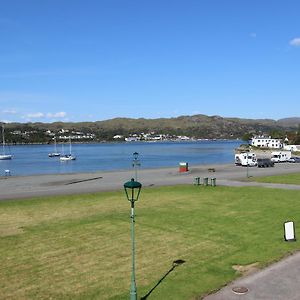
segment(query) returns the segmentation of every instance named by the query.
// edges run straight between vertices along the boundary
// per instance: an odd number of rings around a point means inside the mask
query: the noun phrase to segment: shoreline
[[[24,199],[35,197],[65,195],[93,193],[105,191],[113,191],[123,189],[123,183],[134,177],[135,173],[133,169],[130,170],[108,171],[103,171],[80,173],[50,174],[38,175],[16,176],[7,176],[0,177],[0,190],[1,188],[0,200]],[[178,167],[173,167],[146,169],[139,169],[137,173],[138,179],[144,187],[169,186],[183,184],[193,184],[195,177],[201,177],[216,178],[217,185],[236,186],[265,186],[282,188],[282,185],[268,184],[264,184],[246,181],[246,176],[247,168],[230,164],[204,164],[192,166],[188,172],[180,173]],[[272,168],[265,168],[249,167],[248,172],[251,177],[262,176],[276,175],[300,172],[300,164],[285,163],[281,163]],[[284,187],[289,188],[300,189],[300,185],[296,186],[285,185]]]
[[[235,139],[217,138],[203,138],[195,139],[191,138],[187,140],[179,139],[175,139],[153,140],[138,140],[134,141],[116,140],[112,140],[86,141],[79,141],[75,139],[72,139],[72,144],[110,144],[108,143],[114,144],[118,143],[122,144],[124,143],[128,144],[139,143],[154,143],[175,142],[183,143],[188,142],[211,142],[232,141],[238,141],[242,142],[243,141],[239,138]],[[20,143],[16,143],[6,142],[7,147],[8,146],[24,146],[29,145],[27,146],[34,145],[54,145],[54,141],[53,143],[52,140],[49,142],[36,142]],[[57,141],[57,145],[65,144],[69,142],[68,140],[63,140],[65,141],[59,140],[61,141]]]

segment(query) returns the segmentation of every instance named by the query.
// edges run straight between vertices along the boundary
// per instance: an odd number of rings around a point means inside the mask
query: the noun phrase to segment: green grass
[[[250,179],[258,182],[273,183],[287,184],[291,184],[300,185],[300,173],[293,173],[289,174],[283,175],[279,175],[260,177],[256,177]]]
[[[283,221],[294,220],[297,226],[300,222],[300,204],[298,191],[268,189],[253,187],[234,188],[224,187],[174,186],[176,187],[146,188],[142,190],[140,199],[136,204],[136,272],[138,297],[146,295],[170,269],[174,260],[181,259],[186,262],[177,267],[164,278],[147,299],[198,299],[207,292],[217,289],[240,275],[231,266],[257,263],[262,267],[300,248],[299,242],[289,243],[283,241]],[[130,205],[122,191],[87,195],[42,198],[23,201],[12,201],[0,202],[0,299],[129,299],[131,267],[130,221]]]

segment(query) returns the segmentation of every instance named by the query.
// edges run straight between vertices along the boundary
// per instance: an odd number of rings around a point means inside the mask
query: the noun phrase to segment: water
[[[72,145],[72,153],[78,158],[74,161],[61,162],[58,158],[49,158],[47,154],[54,151],[53,145],[28,145],[10,146],[10,154],[13,154],[13,159],[6,161],[0,161],[0,176],[4,174],[4,170],[9,169],[12,175],[56,174],[69,173],[77,173],[101,171],[132,169],[133,152],[138,152],[142,168],[177,167],[180,162],[188,162],[190,166],[203,164],[230,163],[234,162],[234,149],[240,145],[241,141],[236,140],[232,141],[206,141],[184,142],[151,142],[117,143],[83,144],[76,144]],[[58,151],[61,151],[61,146],[57,145]],[[69,149],[66,145],[65,150]]]

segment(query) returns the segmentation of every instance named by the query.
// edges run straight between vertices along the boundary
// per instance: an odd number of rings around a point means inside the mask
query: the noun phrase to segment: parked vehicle
[[[300,157],[290,157],[292,158],[288,159],[288,162],[293,163],[300,163]]]
[[[251,152],[242,152],[244,153],[236,154],[235,155],[235,165],[240,166],[251,166],[249,167],[255,166],[257,165],[257,161],[256,154]]]
[[[268,167],[274,167],[274,162],[270,160],[272,159],[267,158],[258,158],[257,161],[257,167],[263,168]]]
[[[276,151],[271,153],[271,160],[276,163],[283,162],[287,162],[291,157],[291,151]]]

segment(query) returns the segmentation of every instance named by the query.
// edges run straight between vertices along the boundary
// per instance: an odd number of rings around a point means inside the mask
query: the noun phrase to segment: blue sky
[[[168,0],[41,0],[1,0],[0,5],[0,120],[10,122],[96,121],[118,117],[149,118],[172,117],[197,114],[218,115],[225,117],[260,118],[277,119],[299,115],[300,83],[300,1],[256,0],[249,1],[233,0]]]

